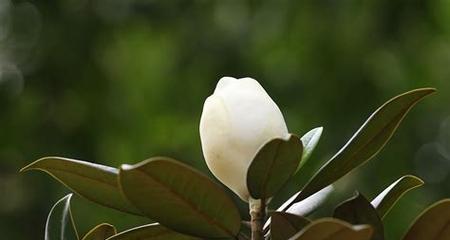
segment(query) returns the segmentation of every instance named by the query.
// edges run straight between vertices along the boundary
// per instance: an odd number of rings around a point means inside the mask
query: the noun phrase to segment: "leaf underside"
[[[71,212],[70,205],[70,201],[73,194],[68,194],[57,202],[52,208],[49,213],[47,219],[45,227],[45,240],[77,240],[79,239],[78,235],[73,219]]]
[[[327,199],[333,191],[334,187],[330,185],[305,199],[299,202],[292,204],[296,197],[300,192],[295,194],[278,208],[277,211],[282,211],[287,207],[285,206],[292,205],[284,211],[301,216],[307,216],[321,206]]]
[[[323,131],[323,127],[318,127],[311,130],[302,136],[301,139],[303,145],[303,149],[302,158],[300,163],[297,168],[296,172],[300,171],[299,170],[309,159],[317,145],[319,141]]]
[[[384,218],[386,215],[399,199],[407,192],[424,184],[424,182],[419,178],[411,175],[407,175],[402,177],[393,183],[389,186],[374,199],[371,203],[377,210],[380,217]]]

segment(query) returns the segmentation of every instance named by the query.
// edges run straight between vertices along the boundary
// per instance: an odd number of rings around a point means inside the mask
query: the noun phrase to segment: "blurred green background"
[[[357,188],[370,199],[400,176],[409,173],[420,176],[427,182],[425,186],[406,195],[385,219],[388,239],[399,239],[415,216],[428,204],[450,195],[450,0],[371,1],[333,0],[290,1],[286,0],[247,1],[65,0],[18,1],[0,0],[0,231],[5,239],[42,239],[46,216],[53,203],[69,191],[45,174],[40,172],[18,173],[20,168],[40,157],[54,155],[86,160],[116,167],[123,163],[134,163],[156,155],[172,156],[209,173],[203,160],[198,131],[198,124],[204,99],[211,94],[218,79],[223,76],[257,78],[281,108],[291,132],[301,135],[313,127],[324,126],[324,136],[304,172],[305,179],[322,163],[335,153],[374,110],[392,96],[414,88],[430,86],[438,88],[438,93],[422,102],[411,112],[388,145],[375,159],[340,181],[328,208],[322,209],[323,214],[330,214],[334,204],[351,196]],[[121,230],[149,221],[101,207],[77,197],[73,201],[73,211],[81,234],[99,222],[111,222]]]

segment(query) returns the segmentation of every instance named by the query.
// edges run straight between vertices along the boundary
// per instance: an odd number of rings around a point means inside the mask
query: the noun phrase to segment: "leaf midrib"
[[[98,204],[106,206],[117,210],[124,211],[131,214],[138,215],[142,215],[134,211],[128,207],[126,202],[120,194],[118,186],[106,181],[102,181],[96,178],[90,178],[89,176],[85,176],[78,173],[74,173],[59,169],[60,168],[52,168],[50,167],[46,168],[38,167],[34,168],[45,172],[54,178],[59,182],[74,192],[83,197]],[[123,202],[116,205],[110,203],[106,201],[99,201],[98,198],[94,198],[87,194],[82,194],[83,191],[77,190],[65,182],[53,172],[51,170],[55,171],[59,171],[70,175],[74,175],[78,177],[88,179],[101,184],[106,185],[109,189],[109,195],[115,195],[119,196],[118,200]],[[115,190],[117,190],[117,195],[115,191]]]
[[[283,142],[278,142],[276,146],[276,149],[273,158],[272,158],[268,167],[267,169],[266,167],[266,172],[264,180],[262,186],[262,191],[263,189],[262,196],[264,202],[267,194],[267,185],[271,178],[273,173],[271,170],[275,164],[276,160],[277,162],[277,157],[279,153],[282,143]]]
[[[39,169],[53,175],[54,177],[56,177],[55,174],[53,174],[49,171],[50,170],[63,172],[64,173],[73,175],[78,176],[82,178],[88,179],[94,181],[94,182],[98,182],[102,184],[106,185],[110,187],[118,189],[118,185],[111,182],[106,181],[102,181],[101,178],[93,178],[87,175],[84,175],[77,172],[75,173],[68,171],[64,170],[66,169],[54,168],[49,167],[46,169],[42,168],[37,168]],[[57,177],[58,179],[60,178],[58,177]]]
[[[351,154],[350,154],[348,158],[352,158],[359,153],[361,149],[365,148],[371,142],[381,134],[393,121],[389,121],[383,127],[377,134],[370,138],[355,151]],[[419,98],[411,104],[405,108],[399,113],[395,115],[394,119],[398,118],[398,116],[403,116],[399,119],[398,123],[402,120],[409,109],[417,103],[422,98]],[[344,152],[345,148],[344,150],[338,153],[335,157],[330,160],[330,164],[324,165],[326,166],[330,165],[333,160],[335,159]],[[374,153],[367,159],[361,163],[359,165],[369,160],[381,150],[380,148],[379,150]],[[389,139],[393,136],[393,131],[388,138]],[[388,142],[386,141],[382,144],[381,148]],[[291,204],[287,206],[289,207],[293,204]],[[292,201],[295,202],[299,202],[297,201]],[[396,127],[398,127],[397,123]],[[305,190],[301,191],[304,192],[304,191]]]
[[[446,228],[450,227],[450,220],[447,220],[443,227],[440,229],[436,236],[436,239],[440,239],[442,235],[446,229]]]
[[[213,219],[210,218],[207,214],[195,207],[195,204],[190,201],[191,200],[186,199],[181,195],[177,192],[172,190],[173,189],[169,187],[161,181],[153,176],[149,175],[147,172],[137,168],[138,169],[133,169],[136,171],[141,172],[144,176],[149,178],[156,183],[166,189],[171,193],[185,205],[207,222],[218,228],[223,232],[230,236],[234,236],[234,234],[228,229],[224,226]]]

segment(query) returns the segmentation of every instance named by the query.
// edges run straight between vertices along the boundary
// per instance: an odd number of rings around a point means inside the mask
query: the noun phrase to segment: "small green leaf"
[[[450,237],[450,199],[445,199],[436,203],[429,207],[423,212],[419,216],[409,230],[403,239],[406,240],[448,240]]]
[[[372,228],[368,225],[357,225],[353,226],[343,221],[337,219],[329,218],[324,218],[313,222],[306,227],[291,238],[289,240],[370,240],[372,235]]]
[[[73,219],[71,212],[70,205],[70,201],[73,194],[68,194],[57,202],[51,209],[46,222],[45,231],[45,240],[77,240],[79,239],[78,235]]]
[[[373,227],[374,232],[373,233],[372,240],[384,240],[384,229],[383,224],[376,210],[364,196],[358,193],[357,195],[350,199],[345,201],[338,206],[336,208],[332,217],[343,220],[352,224],[367,224]]]
[[[143,213],[150,218],[173,230],[190,235],[208,238],[223,238],[236,236],[240,228],[240,215],[238,210],[230,198],[221,187],[206,176],[198,171],[186,165],[171,159],[162,157],[155,157],[132,166],[128,165],[122,165],[119,174],[119,179],[121,188],[126,197]]]
[[[375,156],[385,145],[391,137],[405,116],[414,105],[426,96],[434,92],[436,89],[428,88],[414,90],[400,95],[393,98],[384,104],[373,113],[353,136],[336,155],[331,158],[326,164],[325,163],[305,186],[294,202],[302,200],[334,182],[347,174],[355,168],[363,164]]]
[[[129,213],[140,215],[138,211],[131,205],[130,205],[122,195],[119,189],[117,181],[118,173],[118,169],[88,162],[77,160],[58,157],[46,157],[38,160],[21,169],[21,171],[36,170],[44,171],[70,189],[81,196],[98,204],[112,208]]]
[[[116,234],[116,230],[114,226],[111,225],[106,223],[103,223],[98,225],[89,231],[82,239],[83,240],[104,240]]]
[[[164,227],[157,223],[145,225],[139,227],[133,228],[117,234],[107,239],[108,240],[201,240],[198,238],[189,236],[178,233]]]
[[[301,141],[303,145],[303,151],[301,160],[296,171],[297,171],[308,161],[310,157],[317,145],[319,141],[323,131],[323,127],[318,127],[311,130],[301,137]]]
[[[271,140],[262,146],[249,166],[247,174],[247,185],[250,195],[255,199],[267,199],[273,196],[289,179],[295,171],[300,161],[303,147],[300,139],[296,136],[290,135],[289,139],[286,140],[278,138]]]
[[[399,199],[407,192],[424,184],[424,182],[419,178],[411,175],[407,175],[402,177],[388,187],[382,192],[374,199],[373,199],[371,203],[377,210],[380,217],[384,218],[385,216]]]
[[[293,236],[298,232],[310,223],[310,220],[300,216],[292,214],[280,212],[275,212],[271,214],[271,222],[270,226],[271,234],[271,240],[284,240],[288,239]]]

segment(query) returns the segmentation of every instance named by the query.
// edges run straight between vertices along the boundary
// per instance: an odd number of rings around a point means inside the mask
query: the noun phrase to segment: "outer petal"
[[[250,78],[236,79],[229,77],[224,77],[218,83],[213,95],[206,100],[204,107],[200,125],[200,133],[204,155],[209,168],[217,178],[239,195],[243,200],[247,201],[249,196],[246,184],[246,176],[248,167],[257,151],[264,143],[273,138],[287,136],[288,132],[284,119],[278,107],[259,83],[255,80]]]
[[[215,176],[223,183],[238,195],[243,198],[249,194],[245,185],[243,186],[239,177],[245,170],[246,166],[245,162],[234,160],[239,157],[239,153],[232,150],[232,144],[229,137],[231,129],[228,113],[222,100],[219,96],[211,95],[205,102],[200,123],[200,133],[203,153],[208,167]]]

